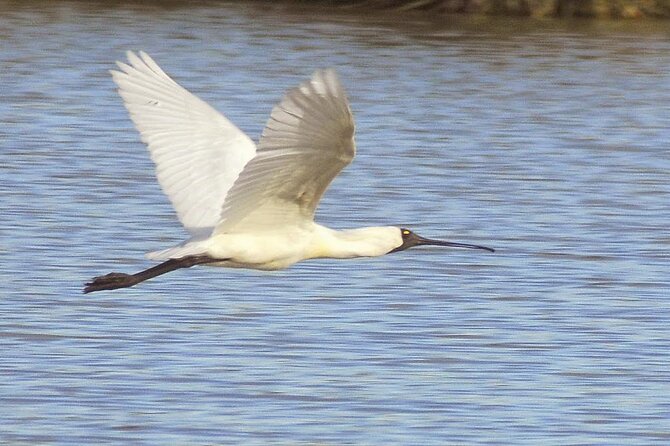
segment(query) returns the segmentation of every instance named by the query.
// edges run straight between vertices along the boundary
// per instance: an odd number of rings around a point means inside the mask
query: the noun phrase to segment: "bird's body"
[[[402,244],[402,237],[396,227],[374,227],[344,230],[334,230],[312,222],[306,225],[281,227],[276,229],[258,232],[238,232],[215,235],[195,244],[196,248],[192,255],[205,254],[215,259],[227,259],[220,262],[212,262],[211,266],[246,268],[262,270],[277,270],[284,269],[302,260],[318,258],[337,258],[342,259],[360,257],[373,257],[385,254]],[[163,255],[151,257],[163,259]],[[181,252],[177,257],[184,257]]]
[[[355,152],[353,119],[344,90],[333,70],[317,70],[310,80],[289,91],[273,110],[257,146],[225,117],[176,83],[147,54],[127,52],[130,65],[119,63],[120,71],[111,71],[119,92],[155,163],[158,180],[191,238],[181,245],[148,254],[148,258],[164,262],[137,274],[111,273],[88,282],[85,292],[127,287],[175,269],[201,265],[274,270],[286,268],[304,259],[374,257],[420,245],[437,245],[493,250],[482,246],[425,239],[406,229],[391,226],[363,228],[337,231],[315,223],[314,214],[322,195],[336,175],[353,159]]]

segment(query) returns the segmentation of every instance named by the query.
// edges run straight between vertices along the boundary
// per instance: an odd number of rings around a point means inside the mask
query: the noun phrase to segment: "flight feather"
[[[234,232],[250,228],[260,228],[313,220],[315,210],[323,194],[331,182],[344,167],[349,164],[355,155],[354,122],[345,92],[334,70],[316,70],[311,79],[288,91],[281,101],[273,110],[260,139],[256,156],[248,163],[231,189],[223,206],[221,221],[214,232]]]
[[[135,125],[140,133],[142,141],[146,143],[156,167],[156,174],[162,188],[171,201],[183,226],[194,236],[208,236],[219,221],[222,206],[230,189],[244,167],[257,151],[252,140],[216,110],[172,80],[146,53],[127,52],[129,64],[117,62],[120,71],[112,71],[113,78]]]

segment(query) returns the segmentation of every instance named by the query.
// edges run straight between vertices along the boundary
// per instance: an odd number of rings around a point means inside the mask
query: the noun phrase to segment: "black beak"
[[[391,253],[401,251],[416,246],[429,245],[473,249],[478,249],[491,252],[495,252],[495,250],[491,248],[479,245],[461,243],[437,240],[425,238],[407,230],[403,230],[403,241],[402,245],[389,252]]]
[[[436,240],[424,238],[419,236],[416,236],[418,240],[415,246],[424,245],[429,245],[440,246],[461,248],[485,250],[491,252],[495,252],[495,250],[491,248],[479,245],[470,244],[453,242]]]

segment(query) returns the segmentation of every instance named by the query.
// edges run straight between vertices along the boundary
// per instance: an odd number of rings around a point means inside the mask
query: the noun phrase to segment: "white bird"
[[[432,245],[492,250],[483,246],[427,239],[400,227],[370,227],[347,230],[333,230],[314,222],[314,214],[321,197],[335,176],[353,160],[355,152],[353,117],[343,88],[334,70],[317,70],[310,80],[289,91],[273,110],[256,148],[252,140],[220,113],[176,83],[145,53],[127,52],[129,64],[117,62],[120,71],[110,71],[125,105],[156,165],[156,174],[162,188],[171,201],[183,226],[192,237],[179,246],[147,254],[150,259],[164,261],[158,265],[135,274],[113,273],[97,277],[85,285],[84,293],[132,286],[151,278],[177,269],[200,265],[276,270],[286,268],[301,260],[317,258],[347,258],[380,256],[420,245]]]

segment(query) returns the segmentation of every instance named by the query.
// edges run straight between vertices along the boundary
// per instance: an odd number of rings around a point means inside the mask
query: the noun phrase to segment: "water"
[[[668,272],[670,201],[670,27],[661,23],[598,24],[445,19],[442,25],[409,17],[363,18],[276,6],[212,2],[187,6],[153,4],[1,1],[0,38],[0,189],[3,221],[0,242],[0,445],[418,444],[668,444],[670,440],[670,276]],[[307,78],[316,67],[336,66],[348,90],[357,122],[358,157],[330,188],[317,215],[320,222],[336,227],[401,223],[426,236],[494,246],[497,253],[419,248],[379,259],[348,261],[311,261],[277,274],[198,268],[173,273],[132,289],[81,295],[82,282],[112,270],[132,272],[149,266],[142,253],[177,243],[185,236],[154,178],[151,164],[107,73],[127,49],[144,49],[185,86],[216,106],[256,139],[282,91]]]

